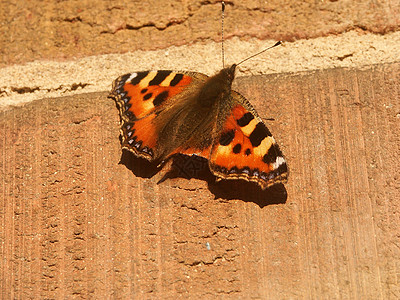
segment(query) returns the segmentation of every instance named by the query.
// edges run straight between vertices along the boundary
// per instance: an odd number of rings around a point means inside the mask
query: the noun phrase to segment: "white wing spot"
[[[275,159],[277,160],[272,164],[273,168],[274,169],[278,169],[280,165],[284,164],[285,163],[286,163],[285,159],[283,157],[279,156]]]
[[[132,73],[126,81],[127,82],[129,82],[136,77],[137,77],[138,74],[136,73]]]

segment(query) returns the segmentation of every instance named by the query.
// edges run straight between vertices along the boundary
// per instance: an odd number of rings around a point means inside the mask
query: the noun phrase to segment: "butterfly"
[[[236,63],[210,77],[198,72],[164,70],[135,72],[123,75],[115,80],[109,97],[115,100],[119,111],[121,123],[121,140],[122,148],[130,151],[137,157],[143,158],[160,166],[177,154],[207,158],[209,168],[218,181],[224,179],[239,179],[257,183],[263,190],[277,183],[286,183],[288,175],[288,169],[286,161],[276,141],[251,104],[239,93],[230,88],[235,77]]]

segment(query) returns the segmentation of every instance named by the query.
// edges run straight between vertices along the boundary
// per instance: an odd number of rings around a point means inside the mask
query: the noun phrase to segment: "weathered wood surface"
[[[125,164],[119,164],[121,158],[117,109],[106,93],[86,94],[65,98],[45,99],[0,113],[0,298],[129,298],[183,298],[280,299],[399,299],[400,292],[400,64],[392,64],[359,70],[339,69],[292,75],[241,78],[237,80],[239,91],[252,101],[262,117],[275,119],[266,122],[286,155],[290,169],[289,184],[263,192],[254,184],[227,182],[215,185],[208,174],[199,174],[198,179],[175,178],[156,185],[164,170],[149,179],[148,164],[138,160],[124,159]]]

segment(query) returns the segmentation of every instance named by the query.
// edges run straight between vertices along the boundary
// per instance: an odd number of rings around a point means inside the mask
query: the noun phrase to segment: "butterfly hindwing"
[[[211,171],[217,176],[223,179],[241,179],[256,182],[264,189],[278,182],[286,182],[288,171],[285,159],[278,145],[269,130],[264,124],[248,101],[237,92],[232,91],[232,107],[223,124],[219,135],[214,141],[211,152],[209,163]]]
[[[133,152],[135,155],[146,159],[152,161],[154,157],[155,148],[157,143],[158,136],[153,122],[158,111],[162,110],[164,106],[171,105],[175,95],[180,94],[191,85],[205,80],[208,76],[200,73],[180,71],[161,70],[157,71],[134,72],[121,76],[114,81],[110,97],[116,101],[120,113],[121,121],[121,126],[122,148]]]

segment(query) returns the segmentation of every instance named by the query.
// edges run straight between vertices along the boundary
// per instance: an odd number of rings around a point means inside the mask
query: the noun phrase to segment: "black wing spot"
[[[148,100],[154,95],[152,93],[150,93],[146,94],[143,98],[144,100]]]
[[[261,144],[262,140],[266,138],[268,136],[272,136],[270,132],[267,128],[263,123],[259,122],[256,126],[252,132],[249,137],[251,143],[253,147],[257,147]]]
[[[246,148],[245,155],[248,156],[251,154],[251,150],[248,148],[247,150]]]
[[[237,143],[239,144],[236,144],[233,148],[233,153],[237,154],[240,153],[241,149],[241,144]]]
[[[143,94],[147,92],[148,90],[149,89],[145,88],[141,90],[142,95]]]
[[[170,83],[170,86],[176,86],[182,79],[184,75],[182,74],[176,74],[173,79]]]
[[[252,114],[249,112],[248,112],[244,114],[241,118],[237,120],[237,124],[241,127],[243,127],[249,124],[254,118],[253,114]]]
[[[282,156],[282,154],[277,144],[272,144],[267,153],[263,156],[262,161],[267,164],[270,164],[275,162],[278,156]]]
[[[233,130],[229,130],[231,131],[224,132],[221,136],[219,141],[220,145],[225,146],[229,145],[231,143],[235,136],[235,131]]]
[[[165,80],[167,76],[171,74],[172,71],[158,71],[155,77],[149,82],[149,86],[154,85],[159,85]]]
[[[158,106],[166,100],[168,96],[168,91],[165,91],[161,92],[161,93],[157,95],[153,101],[154,106]]]
[[[137,76],[132,79],[130,83],[133,85],[135,85],[139,84],[141,80],[147,76],[149,72],[148,71],[146,72],[141,72],[137,73]],[[129,75],[131,75],[130,73]]]

